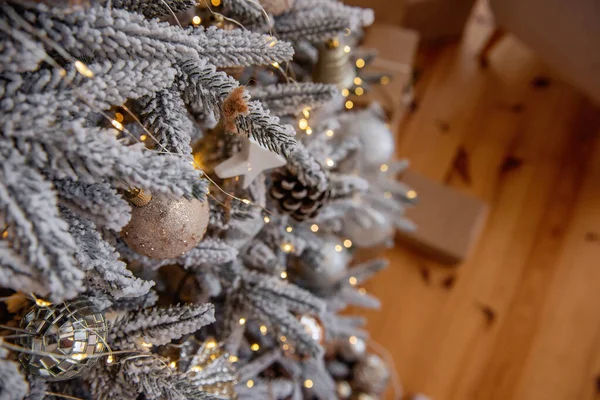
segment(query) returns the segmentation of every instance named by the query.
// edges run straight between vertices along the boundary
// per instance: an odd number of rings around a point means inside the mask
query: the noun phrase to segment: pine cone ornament
[[[272,185],[270,191],[270,195],[276,202],[280,211],[289,215],[297,221],[303,221],[313,217],[318,214],[319,209],[329,200],[329,185],[326,185],[325,189],[318,187],[303,184],[298,178],[297,174],[292,173],[288,168],[276,170],[272,175]]]

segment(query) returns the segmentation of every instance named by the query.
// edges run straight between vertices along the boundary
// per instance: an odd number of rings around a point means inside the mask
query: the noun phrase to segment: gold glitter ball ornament
[[[130,223],[122,230],[122,237],[129,247],[140,254],[157,259],[166,259],[178,257],[195,247],[202,239],[208,226],[209,214],[209,207],[208,202],[203,202],[196,199],[189,200],[185,198],[173,199],[160,195],[156,195],[143,207],[133,206]]]
[[[38,354],[32,354],[20,353],[19,357],[20,361],[30,374],[39,376],[48,381],[60,381],[70,379],[85,371],[98,360],[98,356],[107,351],[106,344],[107,324],[103,314],[87,299],[82,299],[55,305],[43,306],[34,305],[21,320],[20,328],[31,333],[25,334],[20,338],[20,346]]]

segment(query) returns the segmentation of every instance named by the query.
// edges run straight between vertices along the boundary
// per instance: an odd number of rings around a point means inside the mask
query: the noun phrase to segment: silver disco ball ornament
[[[33,353],[31,354],[21,353],[19,358],[24,367],[33,375],[39,376],[48,381],[60,381],[70,379],[80,374],[97,361],[99,355],[107,351],[106,344],[107,324],[103,314],[99,312],[89,300],[81,299],[74,301],[45,306],[35,305],[30,309],[21,321],[21,328],[29,333],[24,335],[20,340],[20,345]]]

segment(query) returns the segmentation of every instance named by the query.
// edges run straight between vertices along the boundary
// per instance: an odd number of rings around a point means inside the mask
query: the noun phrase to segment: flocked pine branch
[[[373,10],[364,8],[345,5],[343,2],[334,0],[295,0],[292,13],[299,13],[307,14],[297,18],[319,18],[335,16],[347,18],[348,22],[348,28],[353,30],[371,25],[374,20],[374,14]]]
[[[58,194],[60,203],[65,205],[72,211],[82,217],[92,221],[99,227],[111,229],[115,231],[119,231],[128,223],[131,216],[131,205],[115,189],[105,182],[94,184],[87,184],[83,182],[64,179],[65,180],[57,179],[53,181],[54,187]]]
[[[277,40],[272,36],[264,34],[260,34],[241,29],[229,30],[218,29],[214,26],[206,29],[200,27],[194,30],[191,35],[196,39],[202,50],[198,52],[212,64],[218,67],[225,67],[269,65],[276,62],[281,64],[291,60],[294,52],[292,46],[288,43]],[[248,0],[242,1],[250,4]]]
[[[178,92],[171,88],[160,91],[152,97],[149,96],[140,100],[143,108],[142,113],[142,119],[154,136],[158,141],[160,149],[177,154],[185,155],[191,159],[191,146],[190,146],[192,126],[193,122],[189,118],[187,110],[184,103],[180,97]]]
[[[131,12],[136,12],[142,14],[148,19],[160,17],[170,16],[175,13],[183,11],[192,7],[198,2],[195,0],[163,0],[159,1],[135,0],[111,0],[110,2],[104,1],[115,8],[121,8]]]
[[[75,57],[88,60],[109,60],[114,61],[132,58],[138,60],[174,60],[196,55],[195,40],[179,28],[154,20],[146,20],[143,15],[129,12],[123,10],[106,8],[99,5],[70,9],[50,8],[43,4],[14,2],[2,6],[2,10],[8,23],[15,26],[22,25],[15,16],[22,15],[33,28],[41,31]]]
[[[0,151],[3,161],[0,167],[0,208],[4,217],[4,222],[8,227],[10,248],[5,249],[9,254],[1,256],[10,264],[2,265],[3,273],[12,279],[3,282],[8,288],[28,292],[33,288],[20,286],[28,281],[38,281],[40,285],[35,285],[34,289],[44,288],[37,293],[44,295],[50,293],[54,301],[75,296],[82,288],[83,273],[79,270],[73,257],[76,247],[75,243],[68,231],[68,226],[59,214],[56,196],[49,182],[42,176],[26,164],[26,159],[15,150],[9,147],[7,141],[0,141]]]
[[[116,348],[125,349],[139,348],[143,350],[142,342],[157,345],[164,345],[175,339],[196,331],[208,324],[214,322],[214,307],[210,304],[190,305],[186,304],[171,306],[167,308],[150,308],[135,312],[131,312],[123,317],[117,317],[113,324],[107,341]]]
[[[276,348],[265,353],[254,359],[250,362],[244,365],[238,369],[238,375],[240,381],[246,381],[249,379],[257,377],[260,373],[266,369],[271,365],[280,359],[283,355],[280,349]]]
[[[339,90],[333,85],[329,85],[309,82],[310,83],[298,83],[280,84],[265,86],[256,86],[251,88],[250,91],[253,99],[261,101],[264,107],[268,109],[273,113],[280,116],[287,115],[296,115],[306,108],[316,108],[332,100],[335,96],[339,94]]]
[[[76,217],[67,208],[62,208],[62,212],[70,226],[69,230],[75,241],[77,248],[75,255],[80,267],[86,272],[87,287],[96,291],[105,292],[116,299],[124,297],[137,297],[144,296],[155,283],[150,281],[145,281],[134,276],[132,272],[127,269],[125,263],[119,260],[119,256],[116,252],[101,236],[93,222]]]
[[[5,66],[5,72],[22,72],[35,70],[46,56],[46,53],[42,44],[36,40],[29,34],[13,26],[10,26],[5,19],[0,18],[0,43],[3,43],[0,47],[0,65]]]
[[[322,349],[305,330],[292,313],[319,315],[324,309],[324,304],[317,298],[310,293],[296,286],[282,281],[277,277],[260,273],[242,268],[236,271],[241,274],[234,282],[234,286],[229,290],[226,306],[228,322],[227,330],[232,331],[231,325],[236,325],[239,317],[252,318],[267,322],[269,326],[280,334],[286,336],[299,354],[307,354],[313,357],[317,357],[322,354]]]
[[[326,332],[327,340],[332,340],[339,339],[346,340],[351,336],[355,336],[363,338],[367,338],[367,333],[362,329],[366,322],[365,317],[353,316],[343,316],[337,315],[331,312],[327,312],[322,317],[322,322]]]
[[[147,268],[157,269],[163,266],[176,264],[188,269],[200,271],[210,268],[218,268],[219,265],[230,262],[236,258],[238,254],[238,250],[219,238],[210,237],[206,237],[194,248],[183,255],[174,259],[158,260],[149,258],[133,251],[126,246],[123,242],[119,242],[117,247],[122,256],[128,260],[135,261]]]
[[[0,102],[5,112],[0,116],[0,123],[6,135],[28,136],[36,134],[42,129],[56,130],[56,121],[71,120],[75,115],[84,116],[89,113],[108,109],[112,104],[123,104],[126,99],[134,99],[144,96],[152,95],[155,91],[168,86],[173,80],[175,71],[165,61],[155,61],[149,62],[143,61],[128,61],[102,62],[88,67],[96,74],[91,78],[85,78],[78,74],[74,66],[69,66],[65,77],[57,70],[42,70],[22,75],[12,74],[5,75],[2,84],[5,88],[3,98]]]
[[[238,393],[238,399],[242,400],[265,399],[273,398],[277,399],[290,398],[295,389],[295,385],[290,380],[284,379],[259,379],[254,382],[253,388],[248,388],[245,382],[243,384],[239,384],[236,388],[236,392]]]
[[[121,362],[115,365],[108,365],[104,363],[99,363],[86,375],[90,382],[90,388],[94,399],[101,400],[126,399],[134,399],[142,395],[147,400],[160,400],[164,399],[175,400],[218,400],[217,398],[206,393],[192,383],[184,374],[174,371],[168,364],[168,360],[153,354],[145,354],[126,358]]]
[[[203,200],[206,194],[207,182],[200,178],[200,173],[189,163],[174,155],[165,155],[146,150],[142,143],[125,147],[115,138],[114,131],[100,128],[84,128],[79,121],[61,125],[62,132],[70,139],[65,141],[63,137],[50,132],[39,134],[27,139],[29,152],[25,155],[28,163],[47,169],[47,174],[54,179],[62,179],[81,180],[87,183],[96,183],[103,179],[109,179],[114,187],[125,189],[132,187],[138,187],[154,193],[162,193],[172,196],[196,197]]]
[[[186,103],[191,105],[198,104],[203,105],[215,114],[216,118],[220,117],[220,105],[230,94],[232,90],[238,87],[239,83],[225,73],[216,70],[215,66],[208,64],[201,65],[198,60],[190,59],[180,63],[180,77],[183,88],[183,98]],[[293,128],[278,125],[279,120],[263,109],[259,102],[251,101],[248,105],[249,110],[248,115],[238,115],[236,122],[238,127],[243,133],[252,137],[262,146],[285,156],[291,154],[296,148],[296,142],[293,137]],[[246,94],[246,99],[250,98]]]
[[[369,187],[369,183],[366,179],[359,176],[338,174],[330,174],[331,195],[330,199],[335,199],[351,197],[359,193],[363,193],[367,191]]]
[[[254,31],[265,31],[269,28],[268,17],[261,6],[258,0],[223,0],[223,5],[228,14],[232,16],[245,27]]]
[[[310,12],[305,15],[286,14],[276,19],[275,28],[279,39],[291,41],[306,40],[315,43],[322,43],[343,33],[349,26],[349,20],[345,17],[325,15],[310,15]]]
[[[29,386],[20,370],[19,364],[10,360],[6,359],[8,352],[4,349],[0,347],[0,398],[8,400],[13,399],[20,399],[25,397],[29,391]],[[0,346],[2,345],[2,340],[0,337]]]
[[[0,268],[0,279],[6,286],[15,290],[22,290],[27,292],[42,293],[48,293],[48,289],[39,278],[38,272],[32,269],[25,258],[15,252],[9,245],[7,241],[0,241],[0,264],[3,268]]]
[[[310,390],[313,397],[319,399],[332,399],[336,398],[336,383],[328,372],[323,359],[312,359],[302,364],[303,368],[302,377],[302,381],[309,379],[313,381],[313,385]]]

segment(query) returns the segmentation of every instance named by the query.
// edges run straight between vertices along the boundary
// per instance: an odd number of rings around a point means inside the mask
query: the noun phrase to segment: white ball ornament
[[[359,222],[356,218],[348,218],[344,221],[343,234],[350,239],[355,246],[361,248],[370,248],[384,243],[393,238],[396,230],[392,221],[381,213],[372,209],[367,218]]]
[[[355,117],[347,120],[343,128],[348,135],[358,137],[362,143],[362,147],[359,151],[359,156],[366,167],[378,168],[389,161],[393,157],[395,149],[394,136],[388,125],[377,115],[376,110],[367,109],[358,113]]]

